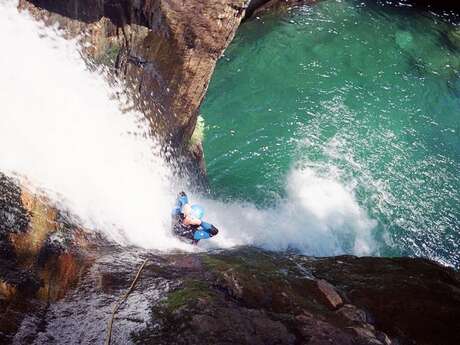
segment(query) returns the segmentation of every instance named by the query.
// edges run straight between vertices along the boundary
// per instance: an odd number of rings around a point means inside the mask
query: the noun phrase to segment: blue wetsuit
[[[212,224],[202,221],[200,226],[187,225],[183,224],[184,215],[182,213],[182,208],[184,205],[189,203],[187,195],[183,192],[181,192],[178,197],[176,204],[172,211],[173,225],[173,231],[175,235],[191,240],[196,244],[199,240],[203,239],[207,239],[217,235],[218,231]]]

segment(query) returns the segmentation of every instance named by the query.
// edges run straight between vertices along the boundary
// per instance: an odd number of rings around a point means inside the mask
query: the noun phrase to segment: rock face
[[[69,219],[74,219],[53,208],[46,199],[30,193],[16,181],[0,175],[0,344],[99,344],[104,342],[113,304],[128,290],[142,261],[148,260],[136,287],[120,309],[114,322],[112,344],[347,344],[460,344],[460,273],[424,259],[398,258],[360,258],[349,256],[315,258],[298,255],[267,252],[252,247],[211,253],[161,255],[135,248],[117,246],[78,227]]]
[[[37,306],[55,301],[63,297],[69,289],[75,285],[92,260],[86,249],[92,246],[96,238],[69,222],[64,215],[51,206],[45,198],[32,194],[24,187],[20,187],[16,181],[0,173],[0,344],[8,343],[8,334],[16,333],[27,311],[35,310]]]

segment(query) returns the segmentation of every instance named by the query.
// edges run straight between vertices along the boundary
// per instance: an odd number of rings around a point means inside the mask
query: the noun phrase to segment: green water
[[[287,176],[294,169],[312,168],[316,174],[339,182],[352,192],[362,209],[378,223],[372,233],[378,244],[377,254],[426,256],[451,265],[460,266],[460,29],[433,15],[408,8],[386,8],[360,1],[337,1],[329,0],[310,7],[295,8],[282,15],[269,15],[245,23],[217,67],[206,100],[201,109],[206,122],[205,152],[212,191],[219,199],[249,201],[266,208],[286,197]]]

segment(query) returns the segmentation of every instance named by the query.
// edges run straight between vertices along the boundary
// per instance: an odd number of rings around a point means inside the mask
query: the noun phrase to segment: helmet
[[[195,204],[191,206],[191,212],[190,216],[195,219],[199,219],[201,220],[204,215],[204,209],[200,206]]]

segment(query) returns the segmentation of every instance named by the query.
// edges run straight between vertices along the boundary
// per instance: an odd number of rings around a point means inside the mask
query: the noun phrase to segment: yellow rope
[[[113,309],[112,315],[110,320],[109,321],[108,326],[108,330],[105,344],[107,345],[111,345],[112,328],[115,315],[122,304],[125,302],[129,295],[133,290],[139,278],[142,271],[148,260],[146,258],[142,264],[137,273],[130,287],[123,297],[116,303]]]

